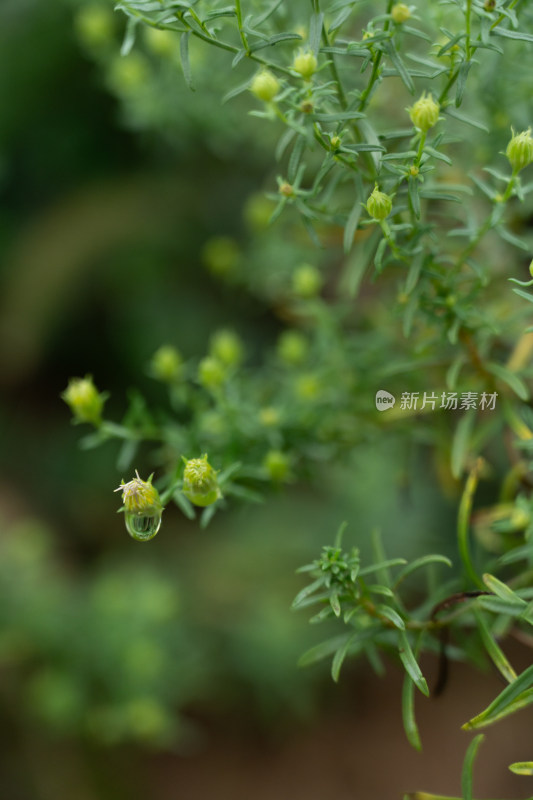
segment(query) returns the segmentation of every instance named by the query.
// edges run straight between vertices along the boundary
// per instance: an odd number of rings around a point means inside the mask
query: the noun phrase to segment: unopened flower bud
[[[205,356],[200,362],[198,366],[198,380],[206,389],[215,389],[219,387],[225,382],[227,375],[226,366],[218,359],[212,356]]]
[[[434,100],[431,94],[428,95],[424,92],[418,101],[412,107],[408,109],[410,117],[415,127],[424,133],[436,124],[439,118],[440,107],[438,102]]]
[[[297,331],[291,330],[286,330],[280,336],[277,345],[277,351],[280,359],[288,365],[297,365],[303,363],[307,355],[309,346],[306,337]]]
[[[163,345],[153,355],[150,365],[150,371],[154,378],[167,383],[171,383],[175,382],[181,378],[183,371],[183,360],[180,353],[175,347],[168,345]]]
[[[127,483],[121,482],[121,485],[114,491],[121,491],[124,509],[126,527],[130,535],[138,541],[147,541],[156,535],[160,527],[163,508],[157,489],[152,484],[152,475],[147,481],[143,481],[136,470],[136,477]]]
[[[320,292],[322,285],[322,277],[319,271],[313,265],[303,264],[294,272],[292,283],[293,290],[296,295],[302,298],[306,299],[314,297]]]
[[[183,492],[188,499],[195,505],[202,507],[211,505],[223,496],[217,482],[216,472],[209,463],[207,453],[200,458],[185,460],[185,466],[183,480]]]
[[[402,3],[396,3],[391,10],[391,15],[394,22],[398,24],[401,24],[407,21],[411,16],[411,12],[408,6]]]
[[[270,71],[265,69],[255,75],[250,87],[251,92],[259,99],[265,102],[271,102],[276,96],[281,88],[278,80]]]
[[[532,278],[533,278],[533,259],[530,263],[529,268],[529,272]]]
[[[331,150],[336,151],[340,148],[341,144],[341,138],[337,135],[335,135],[331,137],[330,142]]]
[[[289,460],[286,454],[278,450],[270,450],[266,455],[263,461],[263,465],[272,481],[279,482],[283,481],[288,477],[290,468]]]
[[[76,419],[82,422],[87,422],[97,426],[102,422],[102,411],[106,396],[104,393],[100,394],[94,386],[91,375],[84,378],[75,378],[70,380],[66,390],[61,394],[61,398],[67,403]]]
[[[290,184],[286,182],[284,182],[280,184],[279,189],[279,193],[286,197],[293,197],[294,195],[294,187]]]
[[[531,135],[531,127],[526,130],[516,135],[512,129],[513,135],[507,147],[506,154],[515,174],[530,164],[533,160],[533,138]]]
[[[231,330],[218,330],[211,339],[210,351],[213,357],[223,364],[229,367],[238,365],[243,361],[244,350],[242,342],[239,336]]]
[[[304,80],[310,80],[312,76],[316,71],[317,67],[317,59],[313,52],[301,50],[294,58],[292,66],[293,70],[300,74]]]
[[[383,221],[390,214],[392,207],[392,197],[378,190],[377,183],[372,193],[368,199],[366,206],[369,215],[378,221]]]
[[[240,252],[238,244],[233,238],[224,236],[210,238],[204,246],[202,254],[203,261],[207,267],[213,274],[223,276],[233,272],[240,258]]]

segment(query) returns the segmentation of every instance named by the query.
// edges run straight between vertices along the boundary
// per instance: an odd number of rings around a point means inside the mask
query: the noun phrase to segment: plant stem
[[[238,26],[241,39],[242,43],[247,55],[249,55],[249,46],[246,34],[243,28],[242,13],[241,4],[241,0],[235,0],[236,13]]]
[[[487,589],[476,572],[473,565],[470,552],[468,535],[469,527],[469,521],[473,502],[473,498],[477,485],[480,472],[484,463],[482,458],[477,458],[473,468],[469,473],[461,499],[459,508],[457,529],[458,539],[459,553],[467,574],[474,584],[485,591]]]

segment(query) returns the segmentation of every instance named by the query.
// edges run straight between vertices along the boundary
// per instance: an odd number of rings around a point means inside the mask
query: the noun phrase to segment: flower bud
[[[280,84],[277,79],[269,70],[265,69],[255,75],[250,87],[251,92],[259,99],[265,102],[271,102],[276,96],[280,89]]]
[[[167,383],[174,383],[182,377],[183,369],[183,360],[180,353],[175,347],[168,345],[164,345],[155,352],[150,363],[150,371],[154,378]]]
[[[533,259],[530,263],[529,268],[529,272],[532,278],[533,278]]]
[[[238,243],[232,237],[221,236],[209,239],[204,246],[202,253],[202,258],[205,265],[213,274],[223,276],[232,272],[235,268],[238,262],[240,255]]]
[[[300,50],[298,54],[294,57],[292,65],[293,70],[301,75],[303,79],[308,81],[316,71],[318,63],[316,57],[313,52],[310,51]]]
[[[174,32],[169,30],[165,30],[151,27],[146,27],[144,33],[147,46],[155,56],[168,57],[175,53],[178,40]]]
[[[100,47],[108,44],[112,42],[114,31],[114,17],[112,11],[103,6],[91,3],[91,4],[83,6],[77,14],[75,20],[75,25],[77,33],[84,45],[93,48]]]
[[[279,187],[279,193],[286,197],[294,197],[294,187],[287,182],[282,182]]]
[[[185,466],[183,480],[183,492],[188,499],[194,504],[201,507],[209,506],[223,496],[217,482],[216,472],[208,462],[206,453],[200,458],[185,460]]]
[[[402,3],[396,3],[391,10],[391,16],[394,22],[398,24],[401,24],[407,21],[411,16],[411,12],[408,6]]]
[[[439,118],[440,107],[439,103],[434,100],[431,94],[428,95],[424,92],[420,98],[411,108],[407,109],[414,126],[424,133],[436,124]]]
[[[308,351],[308,342],[305,336],[297,331],[291,330],[286,330],[280,336],[277,345],[277,352],[280,359],[288,365],[297,365],[302,363],[306,358]]]
[[[331,148],[333,151],[337,151],[340,147],[342,143],[341,138],[337,135],[335,135],[330,138],[330,144]]]
[[[61,394],[61,398],[67,403],[76,419],[81,422],[87,422],[97,426],[101,424],[102,418],[101,418],[103,406],[106,398],[105,393],[99,394],[93,383],[91,375],[84,378],[75,378],[70,380],[66,390]]]
[[[293,276],[292,283],[292,287],[295,294],[300,297],[306,299],[314,297],[319,293],[322,287],[322,277],[319,271],[312,265],[305,264],[298,267]]]
[[[262,425],[267,428],[271,427],[275,427],[279,425],[280,421],[280,413],[277,408],[271,406],[260,408],[259,415],[259,420]]]
[[[286,454],[278,450],[270,450],[266,455],[263,461],[263,466],[266,470],[271,480],[276,482],[280,482],[284,480],[288,477],[290,468],[289,460]]]
[[[528,130],[516,135],[512,129],[513,135],[507,147],[506,154],[515,174],[530,164],[533,160],[533,138],[531,135],[531,127],[527,129]]]
[[[212,338],[210,348],[211,355],[220,362],[226,366],[230,367],[239,365],[243,361],[244,351],[242,342],[239,336],[230,330],[219,330]]]
[[[198,366],[198,380],[206,389],[217,389],[226,381],[227,374],[225,365],[218,359],[212,356],[205,356],[200,362]]]
[[[370,216],[379,221],[383,221],[390,214],[392,207],[392,198],[388,195],[378,190],[377,183],[366,204],[366,208]]]
[[[152,475],[147,481],[143,481],[136,470],[136,477],[126,484],[122,481],[120,486],[113,491],[121,491],[124,508],[126,527],[131,537],[139,541],[146,541],[151,539],[158,533],[161,523],[161,517],[163,509],[158,491],[152,484]]]

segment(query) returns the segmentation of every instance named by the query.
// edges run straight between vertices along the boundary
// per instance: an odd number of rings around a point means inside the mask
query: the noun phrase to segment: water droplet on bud
[[[152,514],[148,514],[144,512],[135,513],[131,512],[125,512],[125,522],[126,528],[131,537],[139,541],[147,541],[153,538],[158,532],[161,525],[161,510]]]

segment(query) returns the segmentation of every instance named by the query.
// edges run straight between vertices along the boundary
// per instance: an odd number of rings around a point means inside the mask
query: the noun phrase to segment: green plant
[[[180,60],[186,86],[223,94],[213,64],[232,65],[236,78],[223,97],[235,115],[248,108],[263,154],[273,145],[277,166],[270,176],[267,200],[252,199],[248,208],[249,233],[244,244],[220,236],[207,243],[203,257],[210,271],[231,286],[241,286],[269,307],[281,307],[293,324],[253,367],[243,341],[233,332],[222,331],[211,340],[208,353],[187,362],[171,344],[156,352],[148,371],[168,388],[167,408],[152,410],[137,392],[121,424],[102,419],[100,402],[97,413],[81,414],[72,387],[64,394],[79,420],[92,422],[96,429],[83,440],[86,447],[120,439],[119,470],[131,469],[142,442],[151,442],[162,506],[172,501],[192,520],[201,507],[201,525],[236,500],[258,502],[268,486],[296,480],[321,482],[331,463],[344,464],[356,447],[393,435],[406,441],[415,436],[431,448],[441,489],[463,485],[458,508],[458,549],[463,571],[443,586],[430,579],[426,598],[411,609],[402,582],[418,568],[433,569],[445,556],[425,556],[408,564],[385,558],[376,535],[374,562],[361,567],[357,550],[344,554],[339,540],[308,568],[315,580],[296,598],[295,607],[321,603],[318,619],[337,617],[349,630],[311,651],[304,662],[332,653],[335,680],[345,656],[363,652],[379,672],[379,649],[396,651],[406,671],[402,712],[409,741],[420,747],[412,703],[414,688],[428,692],[417,658],[425,650],[447,650],[443,632],[460,639],[465,630],[477,630],[476,653],[459,644],[452,652],[472,659],[485,650],[510,685],[469,727],[482,727],[532,701],[533,672],[516,675],[497,642],[506,633],[531,624],[531,461],[533,414],[530,404],[532,327],[525,328],[533,298],[521,276],[531,253],[531,235],[525,227],[533,189],[531,119],[523,119],[520,99],[529,95],[527,63],[533,41],[531,8],[517,0],[450,0],[417,8],[387,1],[379,9],[358,0],[311,2],[125,0],[116,5],[128,18],[119,63],[109,27],[82,9],[78,27],[136,124],[163,129],[161,105],[147,104],[148,93],[164,100],[171,91],[151,63]],[[474,493],[481,477],[500,485],[500,500],[477,519],[473,528],[486,555],[482,570],[473,556],[470,537]],[[192,487],[183,460],[209,469],[209,485]],[[479,737],[466,756],[462,797],[472,797],[471,768]],[[202,63],[195,45],[211,49]],[[179,133],[184,120],[171,121]],[[508,279],[521,287],[508,291]]]

